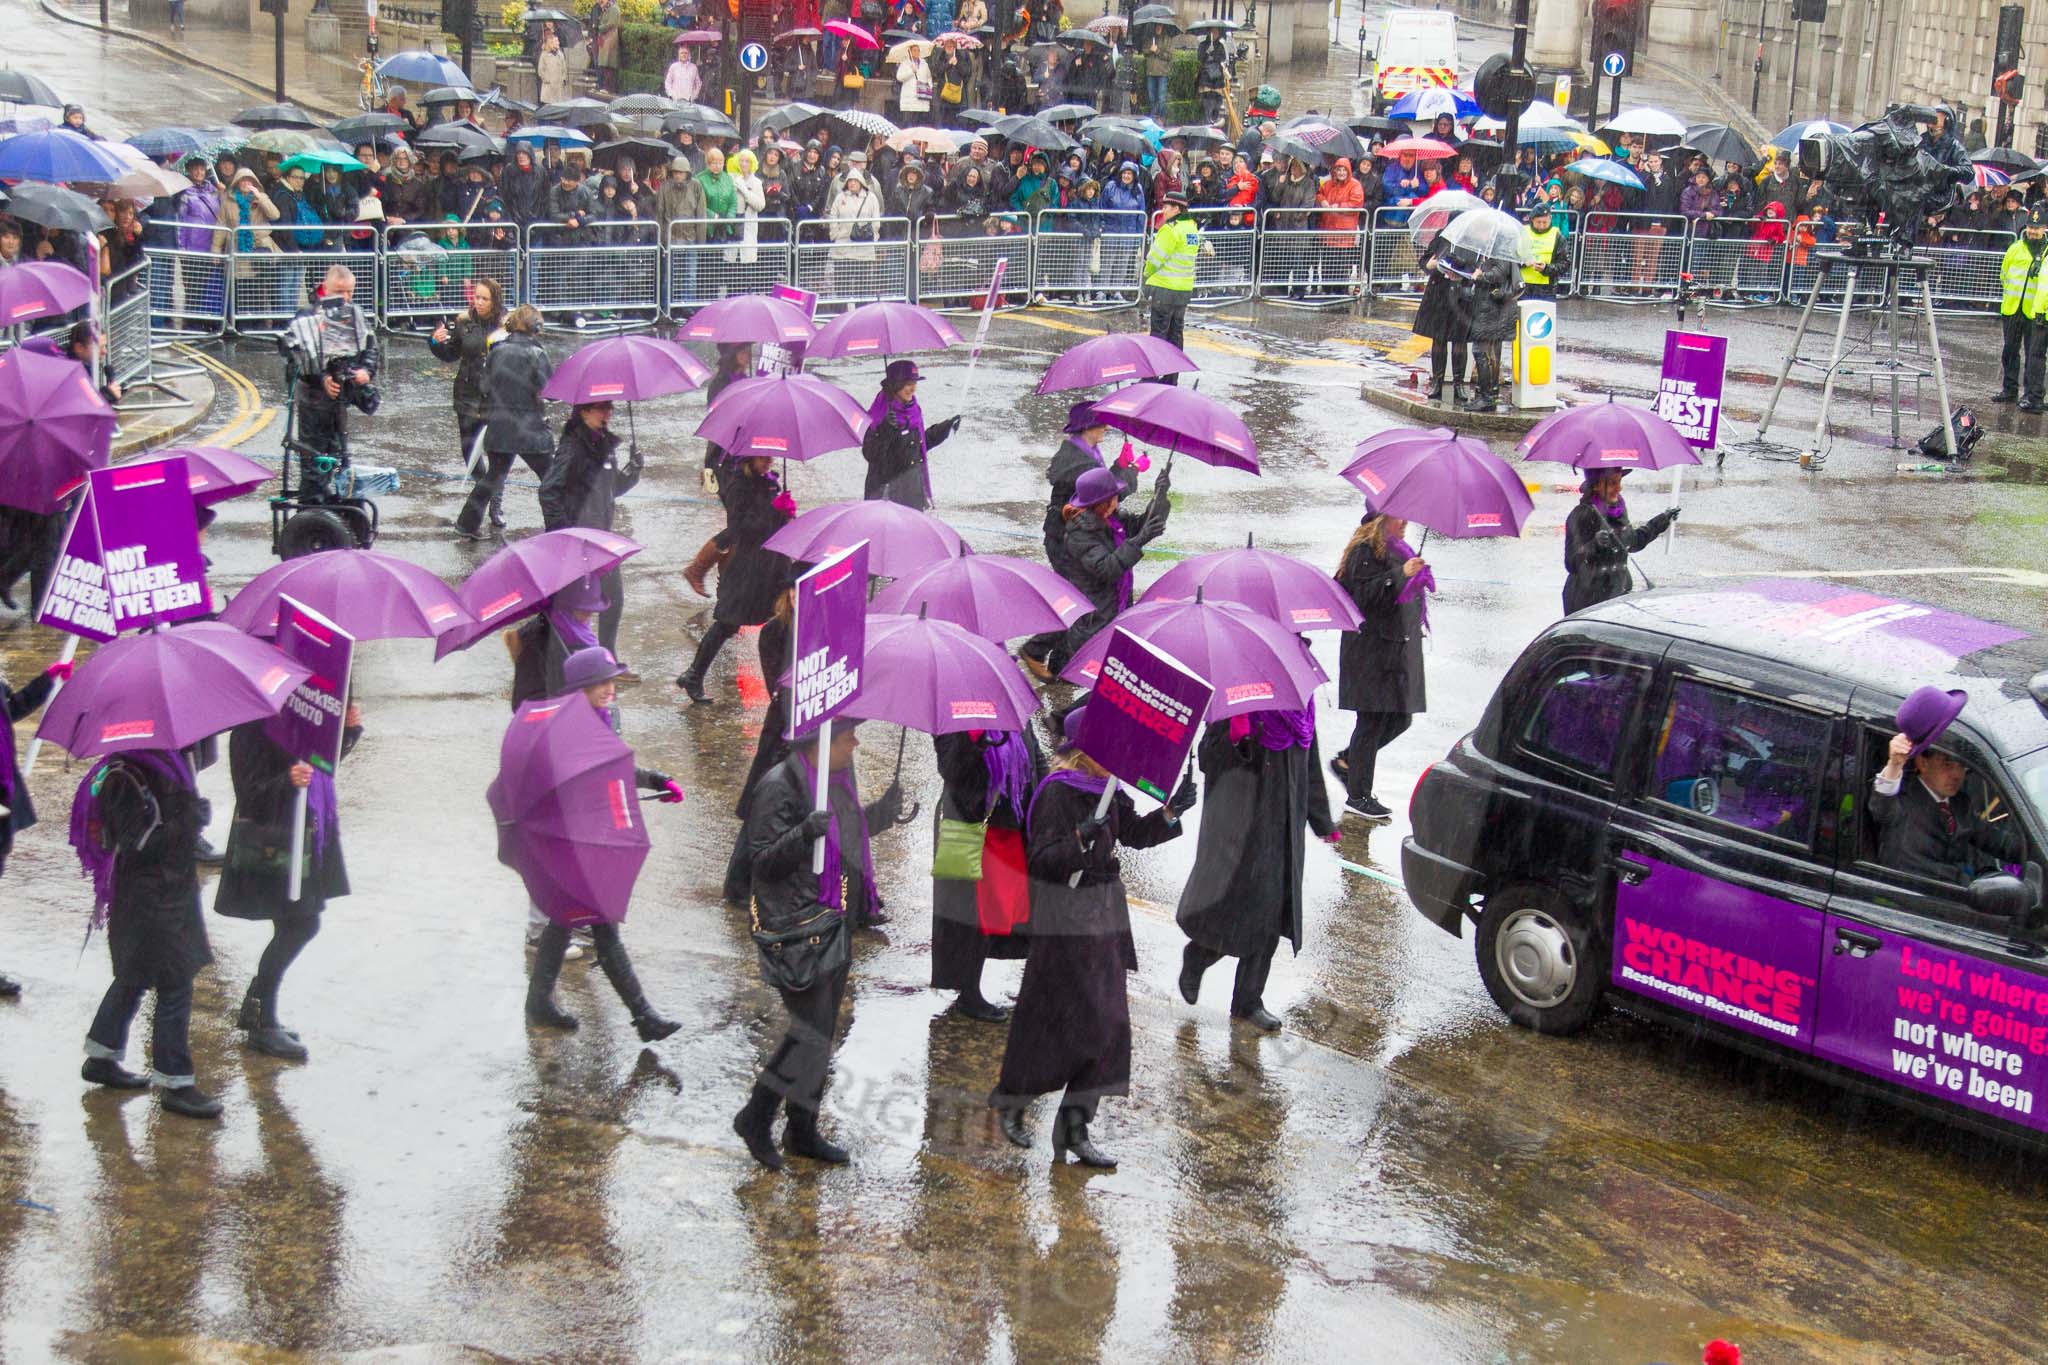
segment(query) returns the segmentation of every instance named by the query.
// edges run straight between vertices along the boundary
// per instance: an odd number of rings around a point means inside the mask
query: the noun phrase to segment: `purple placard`
[[[764,343],[756,347],[754,373],[758,376],[774,376],[795,374],[801,371],[807,344],[801,337],[787,336],[779,343]],[[818,297],[815,292],[779,283],[772,288],[770,296],[793,305],[808,319],[814,319]]]
[[[265,722],[265,733],[293,757],[331,774],[339,760],[344,730],[355,639],[313,610],[287,596],[280,596],[275,645],[292,659],[312,670],[311,676],[291,693],[279,713]]]
[[[2035,1129],[2048,1129],[2048,977],[1954,952],[1862,923],[1830,916],[1829,935],[1845,932],[1880,945],[1866,954],[1836,951],[1824,958],[1826,983],[1820,1010],[1816,1055],[1923,1094]]]
[[[1689,444],[1701,449],[1712,449],[1716,444],[1725,373],[1727,337],[1667,329],[1656,407],[1657,414],[1676,428]]]
[[[89,501],[94,518],[114,630],[210,616],[213,606],[200,546],[187,463],[182,455],[96,470],[90,474]]]
[[[1631,853],[1627,861],[1648,871],[1639,883],[1617,882],[1611,977],[1618,987],[1652,1000],[1802,1051],[1812,1044],[1815,1028],[1818,968],[1824,912]]]
[[[111,641],[116,634],[101,562],[96,525],[89,492],[74,510],[51,581],[36,615],[37,623],[99,642]]]
[[[794,592],[792,690],[787,738],[795,741],[842,712],[859,694],[865,649],[868,542],[863,540],[831,556],[796,581]]]
[[[1076,739],[1082,751],[1121,781],[1163,802],[1177,783],[1181,769],[1197,737],[1213,692],[1211,685],[1169,655],[1117,627],[1104,654]]]

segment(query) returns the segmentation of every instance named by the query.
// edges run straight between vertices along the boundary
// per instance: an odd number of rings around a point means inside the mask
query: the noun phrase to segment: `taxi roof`
[[[1698,642],[1814,672],[1898,698],[1925,684],[1965,691],[1970,695],[1961,719],[2009,758],[2048,745],[2048,714],[2028,690],[2030,681],[2048,669],[2048,639],[2014,626],[1978,619],[1907,599],[1883,596],[1846,583],[1800,578],[1763,578],[1626,595],[1581,611],[1570,620],[1600,621]]]

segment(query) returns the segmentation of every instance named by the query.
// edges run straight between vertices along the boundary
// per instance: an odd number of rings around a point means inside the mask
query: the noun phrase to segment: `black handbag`
[[[290,866],[290,824],[274,824],[236,815],[232,821],[225,859],[225,867],[237,872],[287,880]],[[312,839],[307,836],[302,845],[300,857],[302,880],[310,882],[312,870]]]
[[[823,907],[818,914],[789,929],[765,932],[760,923],[757,899],[750,899],[752,931],[764,983],[786,993],[802,993],[850,963],[850,938],[843,913]]]

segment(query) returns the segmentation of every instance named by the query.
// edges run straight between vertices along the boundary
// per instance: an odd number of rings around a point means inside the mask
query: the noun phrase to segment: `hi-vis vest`
[[[2018,237],[2009,245],[2002,259],[2000,271],[2002,289],[2001,314],[2009,317],[2019,311],[2028,319],[2048,319],[2048,243],[2044,243],[2042,253],[2038,255],[2030,250],[2024,237]]]
[[[1542,269],[1550,264],[1563,237],[1561,230],[1554,223],[1547,231],[1539,234],[1531,228],[1524,228],[1525,240],[1533,246],[1534,263],[1522,268],[1522,279],[1526,284],[1543,285],[1551,282],[1550,276]]]
[[[1197,256],[1201,243],[1200,232],[1184,212],[1156,231],[1146,256],[1144,284],[1178,292],[1192,292],[1195,286]]]

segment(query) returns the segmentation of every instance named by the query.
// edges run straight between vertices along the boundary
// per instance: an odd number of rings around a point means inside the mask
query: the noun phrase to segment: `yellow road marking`
[[[183,355],[223,380],[236,397],[236,412],[226,423],[201,439],[201,443],[231,448],[267,427],[275,415],[275,408],[262,405],[260,392],[251,380],[209,356],[188,346],[180,346],[176,349]]]
[[[1388,360],[1397,363],[1405,363],[1417,359],[1430,349],[1430,339],[1419,336],[1411,336],[1390,348],[1385,356]]]
[[[1201,329],[1190,329],[1188,335],[1189,349],[1205,350],[1260,361],[1275,359],[1268,352],[1223,341]],[[1106,329],[1089,327],[1041,315],[1034,311],[1014,312],[1008,315],[1009,320],[1086,336],[1107,335]],[[1291,357],[1286,359],[1287,364],[1315,367],[1349,367],[1353,362],[1328,357]]]

